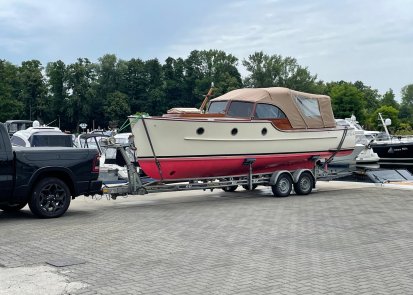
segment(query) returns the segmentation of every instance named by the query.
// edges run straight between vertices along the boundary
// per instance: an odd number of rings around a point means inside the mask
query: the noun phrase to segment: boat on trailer
[[[254,173],[269,173],[283,170],[292,171],[300,169],[313,169],[315,160],[327,162],[335,157],[351,155],[355,146],[355,134],[353,129],[336,125],[329,96],[305,93],[279,87],[271,88],[249,88],[234,90],[211,100],[206,112],[175,112],[157,117],[149,117],[129,116],[130,120],[140,167],[150,178],[169,181],[230,175],[234,176],[248,174],[249,165],[243,165],[244,159],[254,159],[252,166]]]

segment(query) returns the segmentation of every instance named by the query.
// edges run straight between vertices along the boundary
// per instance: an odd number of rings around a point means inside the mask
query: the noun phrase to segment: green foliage
[[[49,62],[46,67],[46,76],[48,83],[48,91],[46,101],[48,103],[42,106],[43,112],[45,116],[44,120],[48,122],[52,121],[57,118],[61,121],[61,129],[67,129],[71,127],[69,125],[65,115],[65,104],[68,96],[67,89],[66,81],[67,77],[67,68],[63,61],[59,61],[55,62]]]
[[[413,134],[413,130],[410,124],[406,123],[400,123],[397,129],[395,134],[398,135],[411,135]]]
[[[108,94],[107,98],[106,103],[103,108],[106,120],[108,121],[110,125],[118,127],[122,125],[127,118],[126,114],[131,114],[131,111],[127,95],[118,91]]]
[[[18,68],[10,63],[6,61],[0,59],[0,123],[10,119],[20,119],[24,118],[21,115],[24,108],[24,104],[16,98],[20,89],[18,81]]]
[[[162,63],[156,59],[144,60],[137,58],[126,60],[119,59],[113,54],[105,54],[94,63],[85,58],[80,58],[75,62],[67,65],[61,61],[49,62],[44,70],[39,60],[24,61],[19,67],[0,59],[0,120],[15,119],[39,119],[46,123],[59,120],[62,129],[73,130],[78,128],[79,123],[86,123],[90,126],[107,126],[111,123],[121,125],[130,114],[143,112],[153,115],[160,115],[173,107],[200,107],[213,81],[215,85],[213,95],[217,96],[232,90],[244,87],[267,87],[280,86],[306,92],[325,94],[332,96],[333,109],[336,117],[350,117],[353,113],[362,124],[372,129],[378,126],[374,112],[382,106],[390,106],[399,111],[399,115],[393,118],[393,128],[399,132],[407,132],[413,124],[413,84],[405,86],[402,91],[402,104],[398,104],[391,89],[381,98],[377,91],[359,81],[353,83],[343,81],[326,83],[318,80],[316,75],[312,75],[307,67],[300,66],[295,58],[278,55],[269,55],[262,52],[255,52],[241,62],[247,72],[243,81],[238,70],[239,61],[237,57],[220,50],[194,50],[185,58],[175,58],[169,57]]]
[[[79,123],[88,123],[91,118],[94,118],[93,110],[91,109],[92,101],[96,94],[93,86],[96,84],[96,77],[95,66],[86,58],[79,58],[77,62],[68,66],[67,71],[68,78],[67,82],[69,94],[66,104],[66,114],[72,126],[74,125],[76,129],[76,132],[79,132]]]
[[[0,111],[1,109],[0,116],[0,122],[5,122],[5,121],[10,119],[11,118],[19,118],[21,113],[22,113],[24,106],[20,101],[18,101],[11,99],[0,97]]]
[[[20,88],[19,96],[18,97],[24,104],[24,117],[31,119],[40,119],[44,117],[45,107],[46,109],[48,104],[45,100],[46,94],[46,86],[42,72],[43,68],[39,60],[24,61],[19,69],[18,77]]]
[[[373,127],[369,119],[371,112],[378,108],[380,105],[378,90],[372,88],[364,85],[360,80],[353,83],[344,81],[339,81],[337,82],[330,82],[325,85],[322,93],[329,95],[333,98],[337,97],[337,89],[342,89],[338,91],[346,92],[345,99],[338,99],[333,99],[333,109],[336,117],[338,118],[344,115],[348,116],[349,112],[352,112],[357,118],[361,125],[363,125],[367,128],[373,128]],[[317,85],[321,91],[323,89],[323,85]]]
[[[185,106],[200,107],[204,97],[210,88],[213,81],[215,85],[214,95],[217,96],[234,89],[241,88],[242,84],[241,76],[237,69],[238,59],[232,55],[218,50],[199,51],[195,50],[190,53],[188,58],[184,61],[185,65],[184,69],[186,76],[184,81],[186,90],[185,91],[185,96],[191,98],[190,103]]]
[[[317,75],[311,75],[307,67],[300,66],[295,58],[289,57],[284,58],[280,55],[272,55],[272,56],[265,54],[262,52],[256,52],[248,57],[248,59],[244,59],[242,63],[251,74],[245,78],[244,83],[246,87],[285,87],[300,91],[309,92],[313,92],[316,87],[316,83]]]
[[[399,118],[400,118],[402,122],[407,123],[413,126],[413,115],[412,117],[413,111],[413,84],[409,84],[402,88],[401,95],[401,99],[402,101],[400,105],[400,109]]]
[[[404,104],[408,106],[409,107],[413,107],[413,84],[410,84],[403,87],[401,92],[402,96],[401,98],[402,100],[402,104]]]
[[[387,127],[390,133],[394,134],[395,132],[399,127],[400,122],[398,118],[399,112],[400,111],[391,106],[381,106],[373,112],[372,113],[370,117],[370,122],[375,129],[376,130],[384,130],[383,125],[379,117],[380,112],[383,119],[384,120],[390,118],[392,122],[392,125]]]
[[[393,90],[391,89],[389,89],[383,96],[380,102],[381,105],[386,105],[394,107],[396,109],[400,109],[400,107],[399,103],[395,100],[395,96]]]
[[[333,111],[336,118],[350,118],[354,114],[361,124],[365,121],[365,116],[363,112],[363,109],[365,105],[363,99],[363,93],[358,89],[354,86],[348,83],[340,83],[331,86],[329,90],[329,94],[332,100]]]

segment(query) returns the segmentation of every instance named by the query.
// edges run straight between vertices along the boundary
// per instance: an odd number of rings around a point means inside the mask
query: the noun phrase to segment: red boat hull
[[[312,157],[317,156],[321,158],[329,158],[333,152],[313,152],[311,153],[279,154],[261,155],[245,155],[223,156],[175,157],[157,158],[160,168],[159,170],[154,158],[144,158],[138,160],[141,169],[150,177],[155,179],[172,180],[213,177],[245,175],[249,172],[249,167],[242,164],[246,158],[252,158],[256,159],[252,167],[254,174],[265,173],[271,173],[278,170],[312,169],[315,166]],[[351,154],[352,150],[344,150],[337,153],[337,156],[345,156]]]

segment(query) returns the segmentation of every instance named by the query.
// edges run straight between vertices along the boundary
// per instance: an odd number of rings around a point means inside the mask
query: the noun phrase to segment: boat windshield
[[[225,111],[228,101],[217,101],[215,102],[211,102],[208,109],[208,113],[221,113],[221,114],[225,113]]]
[[[255,104],[251,102],[233,101],[232,101],[229,107],[227,114],[228,116],[233,117],[249,118],[252,116],[252,112],[254,105]]]

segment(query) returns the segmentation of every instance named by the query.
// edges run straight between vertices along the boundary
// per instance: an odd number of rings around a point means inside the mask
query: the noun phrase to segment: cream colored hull
[[[134,116],[130,117],[138,158],[163,157],[187,157],[217,155],[246,155],[295,153],[332,151],[337,149],[343,136],[344,129],[328,129],[306,130],[282,131],[274,127],[271,122],[259,120],[209,119],[193,119],[150,117],[142,119],[138,119]],[[354,149],[355,143],[354,129],[349,129],[341,147],[342,150]]]

